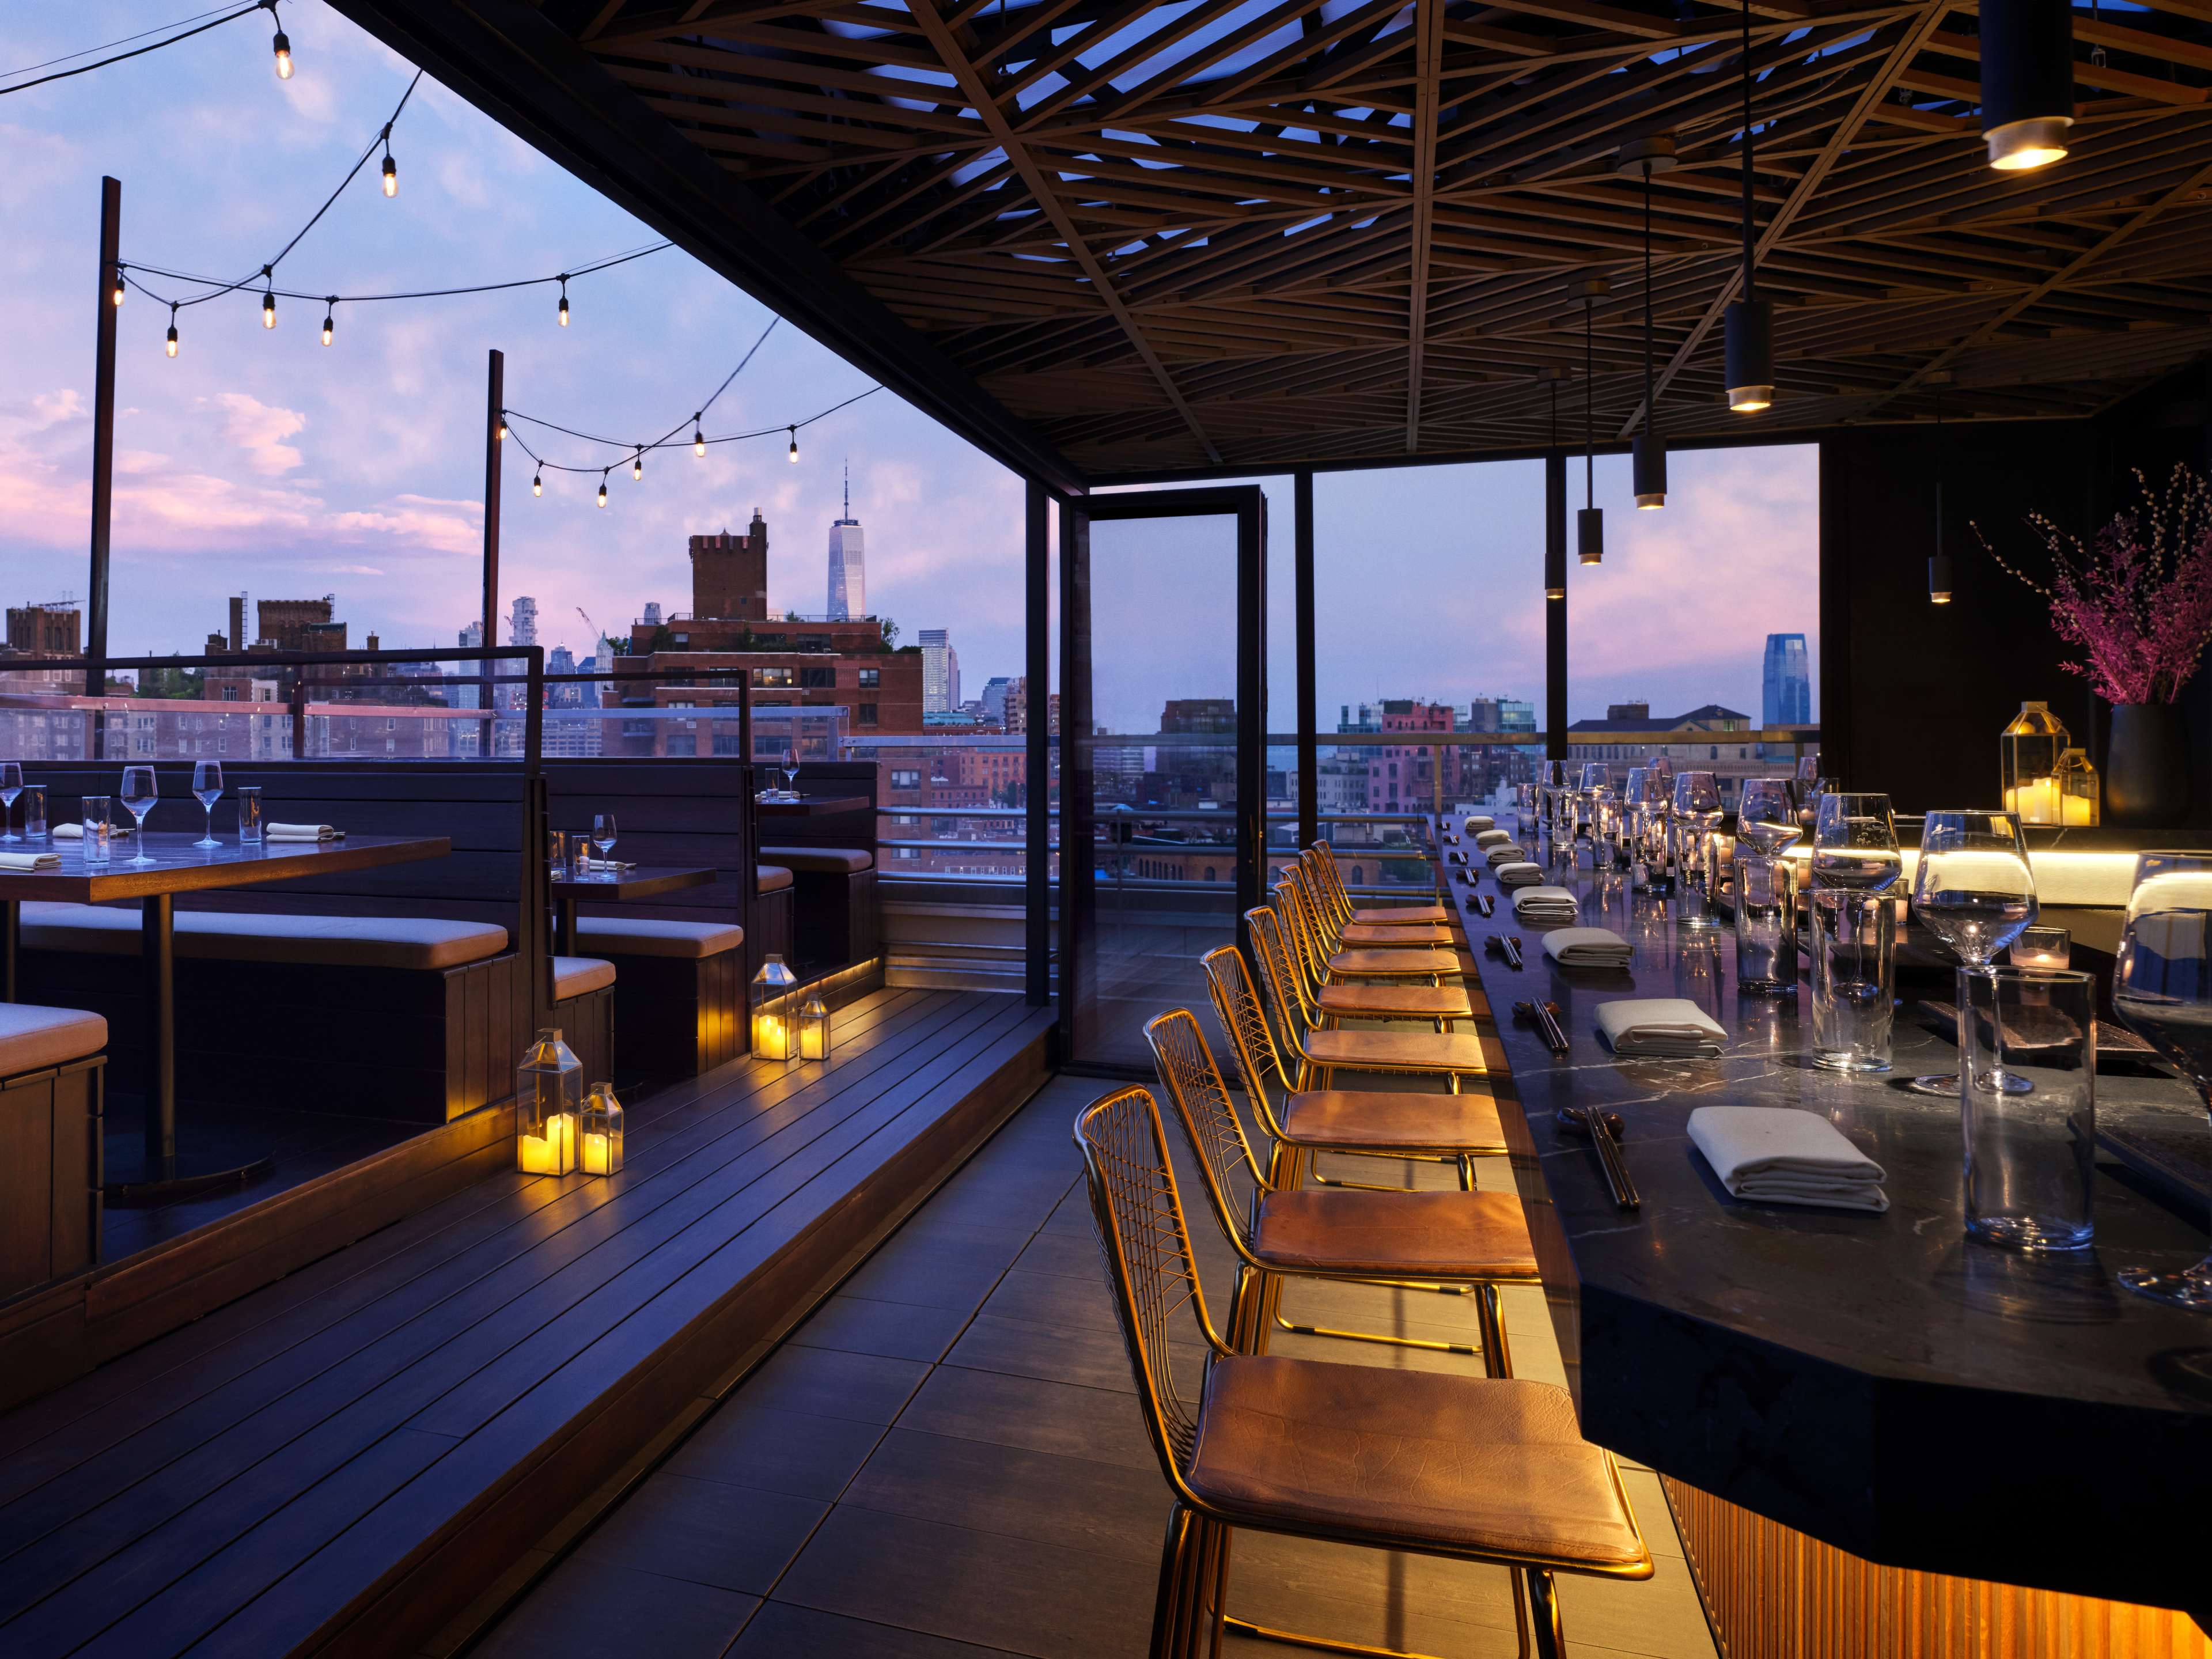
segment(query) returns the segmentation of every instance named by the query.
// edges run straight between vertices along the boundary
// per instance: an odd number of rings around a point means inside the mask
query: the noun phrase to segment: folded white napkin
[[[277,823],[272,822],[266,826],[265,838],[271,841],[304,842],[318,842],[343,838],[344,832],[330,825]]]
[[[1741,1106],[1705,1106],[1696,1109],[1688,1117],[1688,1134],[1732,1195],[1744,1200],[1882,1212],[1888,1208],[1882,1168],[1860,1152],[1826,1119],[1812,1112],[1795,1109]]]
[[[1485,849],[1495,846],[1510,844],[1513,839],[1508,832],[1492,828],[1486,828],[1474,834],[1475,845]]]
[[[1495,827],[1495,820],[1491,817],[1480,815],[1468,816],[1463,821],[1463,828],[1466,834],[1475,835],[1493,830]]]
[[[1545,935],[1544,945],[1546,954],[1564,969],[1627,968],[1633,954],[1627,942],[1611,930],[1590,926],[1559,928]]]
[[[620,872],[635,870],[637,866],[634,862],[596,858],[587,860],[587,869],[595,872]]]
[[[81,840],[83,835],[83,826],[80,821],[70,821],[54,824],[50,832],[55,840]]]
[[[1492,872],[1499,885],[1505,888],[1524,887],[1542,882],[1545,872],[1541,865],[1526,861],[1509,861],[1492,866]]]
[[[58,854],[52,852],[38,853],[9,852],[0,852],[0,871],[32,872],[58,868],[61,861]]]
[[[1526,849],[1509,841],[1492,844],[1485,849],[1486,861],[1493,868],[1506,863],[1526,860],[1527,855]]]
[[[1574,922],[1579,917],[1579,905],[1575,895],[1567,889],[1553,885],[1540,884],[1524,887],[1512,896],[1516,917],[1525,922]]]
[[[1721,1054],[1729,1038],[1726,1030],[1687,999],[1622,999],[1598,1005],[1594,1013],[1600,1030],[1614,1054],[1626,1057],[1710,1058]]]

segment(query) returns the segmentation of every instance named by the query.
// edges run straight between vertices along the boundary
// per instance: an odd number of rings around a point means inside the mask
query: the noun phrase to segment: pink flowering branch
[[[2049,585],[2035,581],[1983,543],[2000,567],[2050,599],[2054,631],[2085,659],[2060,665],[2088,679],[2098,695],[2116,704],[2172,703],[2194,674],[2212,637],[2212,488],[2185,465],[2177,465],[2172,484],[2162,495],[2154,494],[2139,471],[2136,474],[2141,501],[2136,507],[2118,515],[2087,546],[2039,514],[2028,520],[2052,561]]]

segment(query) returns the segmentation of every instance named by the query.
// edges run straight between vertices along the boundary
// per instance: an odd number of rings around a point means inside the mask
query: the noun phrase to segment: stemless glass
[[[2092,1243],[2094,1149],[2095,980],[2080,972],[1986,966],[1959,975],[1966,1232],[1985,1243],[2028,1252],[2081,1250]]]
[[[1713,907],[1712,873],[1708,866],[1709,842],[1723,815],[1716,777],[1712,772],[1694,770],[1683,772],[1675,780],[1672,806],[1673,861],[1683,878],[1677,925],[1692,929],[1714,928],[1719,925]]]
[[[119,799],[136,820],[137,833],[134,837],[135,856],[129,862],[136,866],[151,865],[155,861],[145,853],[145,820],[158,800],[158,788],[155,768],[149,765],[132,765],[125,768]]]
[[[1812,860],[1814,939],[1814,1056],[1816,1063],[1831,1069],[1856,1072],[1887,1072],[1893,1022],[1894,911],[1884,896],[1902,872],[1891,801],[1886,794],[1830,792],[1821,797],[1818,809]]]
[[[224,786],[221,763],[214,761],[202,761],[195,764],[192,787],[194,794],[203,805],[205,820],[204,836],[192,845],[202,848],[213,848],[220,844],[212,835],[212,806],[223,793]]]
[[[1581,767],[1577,793],[1577,836],[1578,842],[1585,842],[1589,845],[1593,868],[1596,862],[1596,848],[1602,832],[1602,820],[1612,797],[1609,766],[1603,763],[1586,763]],[[1582,851],[1577,848],[1578,861]]]
[[[2151,850],[2138,856],[2124,929],[2115,962],[2111,999],[2118,1018],[2179,1070],[2212,1110],[2212,854]],[[2212,1313],[2212,1254],[2181,1273],[2127,1267],[2118,1275],[2120,1283],[2139,1294],[2185,1309]]]
[[[112,860],[111,799],[106,796],[85,795],[81,799],[81,816],[82,826],[82,858],[86,864],[107,865]]]
[[[2034,881],[2017,814],[2000,810],[1938,810],[1926,815],[1911,896],[1912,910],[1923,925],[1960,957],[1956,994],[1964,1054],[1969,975],[1985,972],[1992,958],[2035,920],[2039,912]],[[1956,1073],[1915,1077],[1909,1086],[1917,1092],[1947,1096],[1960,1089],[1960,1074]],[[1990,1090],[2021,1093],[2031,1087],[2027,1079],[1997,1071],[1977,1080]]]
[[[601,861],[608,860],[617,842],[617,820],[613,813],[602,812],[594,814],[591,835],[592,842]],[[611,879],[613,872],[608,872]]]
[[[0,842],[15,842],[26,839],[15,832],[13,826],[13,807],[24,786],[20,762],[0,762]]]
[[[1739,805],[1735,884],[1736,978],[1740,992],[1766,995],[1794,995],[1798,983],[1793,872],[1785,854],[1801,836],[1790,781],[1783,779],[1747,780]]]

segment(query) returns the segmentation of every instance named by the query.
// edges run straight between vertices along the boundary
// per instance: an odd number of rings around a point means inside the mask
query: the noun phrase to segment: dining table
[[[756,799],[756,811],[762,817],[797,818],[832,816],[869,810],[872,804],[866,795],[805,796],[794,799]]]
[[[143,1115],[143,1158],[135,1163],[111,1151],[103,1183],[112,1198],[146,1203],[252,1179],[268,1167],[269,1154],[221,1137],[180,1148],[177,1135],[173,910],[176,896],[239,888],[311,875],[329,875],[447,856],[452,842],[445,836],[352,836],[322,841],[229,841],[209,848],[188,833],[144,832],[116,838],[108,860],[87,861],[81,842],[33,842],[8,850],[53,853],[59,862],[36,871],[0,870],[0,999],[17,1000],[21,906],[26,902],[99,903],[137,900],[142,908],[141,968],[147,1008],[143,1042],[151,1089]]]
[[[580,902],[629,902],[644,897],[714,883],[720,872],[713,867],[696,868],[625,866],[579,876],[572,874],[553,877],[550,884],[556,909],[556,951],[562,956],[577,956],[577,914]]]

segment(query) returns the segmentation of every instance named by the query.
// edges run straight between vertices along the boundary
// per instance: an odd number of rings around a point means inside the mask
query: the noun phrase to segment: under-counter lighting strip
[[[2029,861],[2036,879],[2039,901],[2046,904],[2125,908],[2131,893],[2137,854],[2128,851],[2030,850]],[[1903,851],[1904,873],[1895,891],[1908,891],[1917,866],[1917,848]],[[1801,844],[1789,850],[1790,858],[1809,866],[1811,849]]]

